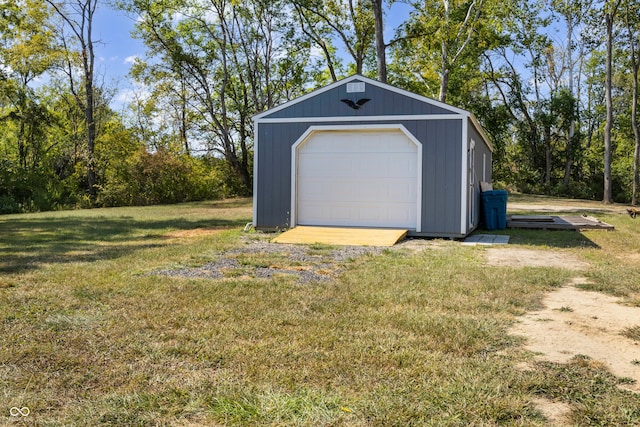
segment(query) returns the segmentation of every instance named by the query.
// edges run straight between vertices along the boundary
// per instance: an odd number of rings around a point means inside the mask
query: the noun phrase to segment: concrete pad
[[[331,245],[356,246],[392,246],[405,237],[408,231],[405,229],[384,229],[362,228],[324,227],[298,226],[281,234],[272,240],[275,243],[302,244],[312,244],[317,243]]]
[[[498,235],[480,234],[476,234],[466,238],[462,244],[465,245],[475,246],[476,245],[489,245],[504,244],[508,244],[510,236],[506,235]]]

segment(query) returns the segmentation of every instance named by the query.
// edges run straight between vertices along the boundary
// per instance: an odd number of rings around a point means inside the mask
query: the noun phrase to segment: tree
[[[192,141],[197,123],[197,113],[190,107],[188,98],[190,94],[188,83],[188,77],[179,69],[175,71],[160,64],[151,64],[138,59],[131,68],[130,75],[141,85],[140,90],[136,92],[134,100],[128,104],[132,113],[131,118],[132,126],[140,142],[154,150],[162,148],[182,152],[188,154],[192,153]]]
[[[613,126],[613,104],[612,100],[613,56],[614,30],[617,14],[622,0],[605,0],[603,7],[603,15],[605,23],[606,33],[606,60],[605,65],[606,69],[605,84],[605,92],[606,120],[604,130],[604,180],[603,203],[609,204],[613,202],[612,195],[612,178],[611,173],[612,151],[611,135]]]
[[[485,51],[490,49],[497,40],[495,33],[492,29],[493,19],[498,17],[489,0],[475,0],[463,2],[447,0],[424,0],[420,7],[416,9],[404,26],[403,34],[395,50],[397,62],[403,56],[407,57],[407,65],[399,67],[417,71],[409,79],[421,78],[430,96],[436,96],[442,103],[447,101],[453,73],[457,74],[459,78],[465,79],[470,76],[459,76],[460,73],[478,71],[480,58]]]
[[[302,33],[314,44],[321,50],[331,81],[335,83],[338,79],[336,68],[337,70],[340,60],[336,55],[336,50],[331,40],[332,30],[327,26],[320,24],[321,20],[316,15],[308,12],[303,3],[294,1],[292,4],[297,14]]]
[[[384,83],[388,82],[387,81],[386,48],[384,40],[384,25],[382,5],[383,1],[381,0],[371,0],[374,17],[375,27],[375,38],[376,54],[377,66],[378,80]]]
[[[95,145],[96,137],[95,102],[95,61],[93,33],[93,21],[98,4],[98,0],[71,0],[63,2],[56,0],[44,0],[52,7],[63,22],[63,26],[60,33],[61,41],[65,48],[66,52],[64,71],[68,79],[70,90],[79,106],[83,110],[86,128],[87,154],[87,189],[91,198],[95,198],[97,190],[97,183],[95,167]],[[77,78],[75,71],[80,65],[80,76]]]
[[[565,54],[562,59],[563,66],[562,68],[568,72],[567,84],[567,88],[572,97],[579,98],[574,89],[574,84],[577,76],[578,82],[578,94],[579,92],[581,73],[575,73],[576,62],[574,61],[573,54],[576,43],[574,40],[574,35],[582,21],[584,16],[590,5],[590,1],[584,1],[554,0],[552,3],[553,7],[564,19],[566,26],[566,39]],[[567,138],[566,154],[565,159],[565,171],[562,186],[565,190],[568,188],[571,177],[575,154],[579,144],[576,137],[576,125],[579,115],[576,110],[576,115],[571,121]],[[582,56],[582,52],[579,61],[581,64]]]
[[[243,185],[245,194],[252,192],[251,157],[253,146],[253,130],[251,116],[299,94],[305,82],[304,68],[309,58],[308,50],[298,43],[297,35],[287,21],[284,4],[280,1],[250,0],[242,3],[228,0],[213,0],[206,2],[195,0],[167,0],[163,1],[129,0],[127,8],[141,17],[137,25],[137,33],[149,48],[147,65],[152,72],[148,76],[157,78],[154,84],[178,85],[185,91],[183,99],[199,119],[191,125],[192,140],[210,152],[223,157]]]
[[[520,1],[510,11],[511,18],[505,22],[503,38],[508,41],[484,53],[484,66],[490,94],[496,102],[504,105],[514,124],[512,146],[509,159],[513,164],[513,180],[519,182],[521,186],[539,186],[551,179],[551,138],[553,123],[553,115],[550,111],[552,88],[546,91],[541,88],[549,69],[545,56],[549,51],[552,42],[543,30],[550,22],[548,18],[543,18],[544,5],[537,2]]]
[[[59,49],[55,42],[51,25],[49,25],[50,11],[46,4],[35,0],[5,1],[0,16],[0,79],[0,148],[3,160],[3,172],[0,177],[0,197],[11,207],[7,209],[0,207],[0,211],[15,211],[35,209],[46,209],[49,205],[49,199],[45,193],[51,176],[46,167],[53,148],[57,142],[48,136],[55,123],[51,108],[41,98],[40,94],[32,86],[34,80],[44,75],[54,66],[59,58]]]
[[[640,65],[640,59],[639,55],[640,45],[640,7],[636,2],[625,4],[624,13],[625,25],[626,27],[632,77],[631,121],[631,125],[634,137],[633,173],[632,195],[631,200],[632,205],[638,205],[638,193],[640,189],[640,128],[638,122],[639,75]]]
[[[339,61],[330,47],[333,43],[330,39],[336,39],[343,43],[347,52],[352,60],[357,74],[364,74],[366,61],[369,58],[375,37],[377,43],[381,43],[377,48],[384,50],[384,42],[377,39],[383,36],[381,32],[376,33],[377,28],[382,29],[381,0],[364,1],[352,0],[292,0],[291,2],[298,14],[304,33],[323,50],[333,82],[337,80],[335,65]],[[376,10],[374,4],[379,3],[380,9]]]
[[[41,159],[46,131],[51,121],[46,106],[41,105],[35,92],[30,85],[36,78],[40,77],[52,68],[59,59],[59,51],[55,43],[52,29],[48,22],[50,12],[44,3],[36,0],[24,0],[13,9],[13,14],[5,16],[3,36],[4,42],[0,47],[0,61],[5,75],[2,86],[2,93],[9,104],[4,115],[0,113],[0,117],[16,124],[15,136],[17,145],[19,165],[25,173],[30,169],[36,169]],[[9,7],[4,13],[11,12]]]

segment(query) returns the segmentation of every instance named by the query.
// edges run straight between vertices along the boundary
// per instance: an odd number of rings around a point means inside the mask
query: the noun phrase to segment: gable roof
[[[287,121],[286,110],[293,110],[297,106],[304,105],[313,98],[320,98],[341,87],[346,87],[350,83],[361,82],[374,87],[380,90],[386,91],[418,104],[422,103],[427,108],[431,108],[431,115],[440,115],[465,117],[470,120],[475,128],[491,151],[493,151],[493,147],[473,113],[468,111],[397,87],[368,78],[358,74],[355,74],[338,81],[260,113],[253,116],[254,123],[257,123],[263,120],[266,122],[272,119],[280,121]],[[307,115],[295,114],[289,117],[304,117],[307,119],[329,119],[336,118],[337,114],[332,117],[322,115],[316,111],[317,115]],[[358,111],[348,109],[352,117],[358,116],[365,117],[361,114],[354,114]],[[335,113],[336,109],[331,107],[330,111]],[[414,115],[405,113],[405,116]]]
[[[372,86],[407,98],[430,106],[442,111],[442,113],[460,115],[469,117],[470,113],[467,111],[430,98],[419,95],[360,75],[356,74],[338,81],[304,95],[258,114],[253,117],[255,122],[270,116],[278,117],[278,113],[317,97],[353,82],[361,82]]]

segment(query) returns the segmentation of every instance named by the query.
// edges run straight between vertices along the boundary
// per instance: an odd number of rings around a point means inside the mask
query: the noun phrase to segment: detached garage
[[[298,225],[391,228],[405,229],[414,236],[461,238],[477,228],[480,217],[480,181],[491,182],[491,146],[471,113],[361,76],[355,75],[255,116],[254,175],[254,227],[259,230],[274,230],[292,228]]]

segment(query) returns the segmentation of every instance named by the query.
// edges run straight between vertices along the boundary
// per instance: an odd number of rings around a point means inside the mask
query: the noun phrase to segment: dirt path
[[[640,326],[640,308],[622,305],[617,298],[600,293],[580,290],[576,285],[587,283],[587,278],[577,277],[571,283],[548,294],[542,300],[543,309],[522,316],[510,331],[510,334],[526,337],[525,348],[537,354],[536,360],[566,363],[575,355],[585,355],[604,365],[611,373],[619,377],[632,378],[635,382],[622,385],[626,389],[640,393],[640,343],[622,335],[625,329]],[[535,267],[552,266],[569,269],[577,272],[587,270],[590,265],[573,254],[560,251],[546,251],[506,247],[488,249],[486,252],[488,265],[519,267],[531,266]],[[566,427],[570,425],[569,418],[571,407],[565,403],[541,398],[537,398],[534,403],[547,419],[547,425],[555,427]]]
[[[538,203],[529,203],[507,202],[507,209],[509,212],[514,211],[536,212],[542,215],[550,213],[565,212],[588,213],[595,213],[602,212],[626,214],[626,206],[616,205],[606,205],[602,204],[594,205],[594,202],[588,201],[573,201],[569,204],[553,203],[542,205]]]
[[[635,379],[635,383],[625,384],[625,388],[640,393],[640,343],[626,337],[621,334],[625,329],[638,326],[640,322],[640,308],[621,305],[617,298],[595,292],[584,291],[572,286],[566,286],[547,294],[543,301],[544,309],[523,315],[510,333],[527,337],[526,348],[539,354],[537,359],[566,364],[574,355],[585,355],[602,363],[616,376]],[[575,284],[583,283],[585,279],[576,277]]]
[[[556,267],[579,271],[588,268],[589,264],[580,260],[576,255],[558,251],[547,251],[515,248],[517,247],[507,246],[492,248],[486,251],[487,263],[494,266],[531,267]]]
[[[640,326],[640,308],[622,305],[619,299],[601,293],[579,290],[576,285],[587,283],[584,277],[576,277],[572,283],[546,295],[542,301],[543,309],[518,318],[518,322],[510,332],[527,338],[526,348],[537,353],[540,360],[564,363],[576,355],[585,355],[602,362],[615,376],[633,378],[636,382],[624,387],[640,393],[640,343],[622,335],[625,329]],[[539,267],[547,267],[552,266],[569,269],[579,272],[589,268],[589,264],[581,260],[573,254],[560,251],[547,251],[506,247],[487,249],[486,254],[488,265],[520,267],[530,266]]]

